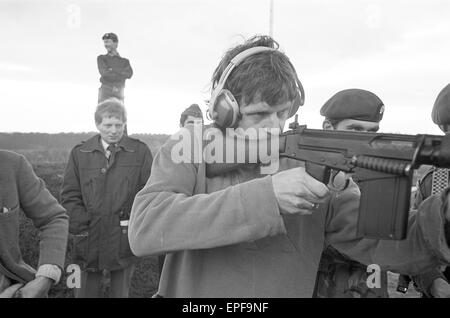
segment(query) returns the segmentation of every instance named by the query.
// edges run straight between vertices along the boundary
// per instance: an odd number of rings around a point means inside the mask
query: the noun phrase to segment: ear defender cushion
[[[290,110],[289,117],[290,118],[294,116],[297,112],[300,106],[300,104],[294,104],[291,108]]]
[[[304,90],[302,85],[300,81],[297,81],[298,93],[294,101],[293,106],[290,110],[289,117],[289,118],[294,116],[297,112],[299,108],[299,107],[304,105]]]
[[[238,105],[233,95],[229,91],[224,89],[220,92],[215,100],[215,104],[213,108],[213,119],[217,125],[223,128],[229,127],[233,127],[236,125],[238,117],[239,109]]]

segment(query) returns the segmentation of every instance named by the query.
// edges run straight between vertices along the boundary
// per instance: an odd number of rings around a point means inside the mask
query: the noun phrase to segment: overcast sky
[[[204,100],[209,97],[209,79],[225,50],[255,34],[269,34],[270,0],[162,0],[130,1],[0,0],[0,88],[1,132],[78,132],[95,130],[93,115],[96,105],[99,83],[96,56],[105,52],[101,38],[105,32],[115,32],[119,37],[119,53],[129,59],[134,70],[134,77],[126,82],[125,99],[129,117],[129,133],[174,133],[178,128],[179,114],[192,103],[197,103],[205,110]],[[300,121],[312,128],[320,128],[322,120],[318,110],[331,95],[342,89],[360,88],[372,91],[384,101],[386,109],[380,130],[387,132],[440,134],[440,130],[431,121],[431,110],[437,94],[450,80],[450,1],[430,0],[379,1],[371,0],[274,0],[274,36],[295,66],[306,91],[306,104],[300,110]]]

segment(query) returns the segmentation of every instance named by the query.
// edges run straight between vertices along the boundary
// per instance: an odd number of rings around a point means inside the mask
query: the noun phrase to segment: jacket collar
[[[120,55],[117,50],[116,52],[112,54],[108,53],[105,55],[112,57],[116,56],[119,57],[120,57]]]
[[[99,151],[103,153],[104,151],[103,147],[101,143],[100,134],[98,134],[84,142],[80,149],[80,151],[85,152],[90,152]],[[135,152],[137,151],[137,147],[128,136],[124,135],[120,141],[117,145],[120,148],[128,152]]]

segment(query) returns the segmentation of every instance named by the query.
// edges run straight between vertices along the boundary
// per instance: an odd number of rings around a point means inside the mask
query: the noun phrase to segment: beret
[[[321,115],[327,118],[337,120],[351,119],[374,122],[378,122],[382,119],[384,111],[384,105],[380,98],[373,93],[362,89],[348,89],[339,92],[332,96],[322,107],[320,111]]]
[[[114,33],[107,33],[103,35],[102,40],[110,39],[111,40],[114,42],[118,42],[118,36]]]
[[[440,125],[450,125],[450,84],[449,84],[442,89],[438,95],[433,107],[432,114],[432,119],[435,124]]]

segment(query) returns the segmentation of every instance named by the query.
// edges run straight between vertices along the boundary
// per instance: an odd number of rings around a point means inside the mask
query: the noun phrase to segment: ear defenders
[[[240,53],[233,58],[223,72],[218,82],[217,86],[213,89],[209,103],[208,115],[215,123],[217,125],[222,128],[235,127],[239,119],[240,112],[238,103],[232,93],[228,90],[223,88],[227,79],[236,66],[237,66],[250,56],[263,52],[270,51],[276,51],[276,49],[259,46],[257,47],[250,48]],[[298,78],[296,78],[296,85],[299,91],[294,101],[293,107],[290,109],[289,117],[291,117],[297,112],[298,108],[304,104],[304,90],[302,85]],[[293,68],[292,63],[291,66]]]

